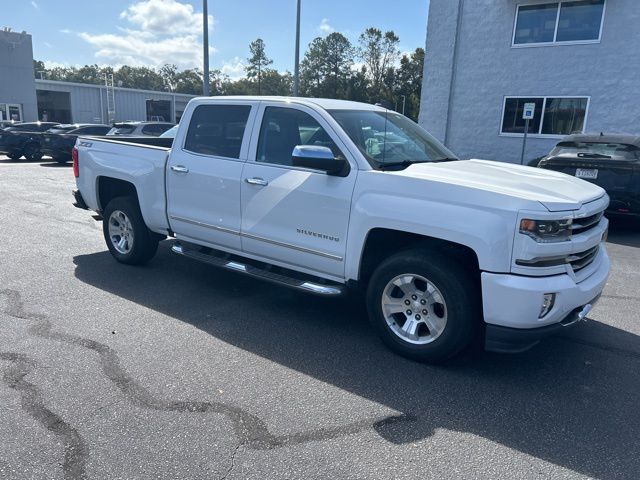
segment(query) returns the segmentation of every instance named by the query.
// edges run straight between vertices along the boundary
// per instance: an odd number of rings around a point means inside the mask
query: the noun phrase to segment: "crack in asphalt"
[[[64,460],[62,467],[65,479],[86,479],[85,465],[88,454],[88,449],[81,436],[76,429],[67,423],[58,415],[47,408],[44,404],[41,391],[33,384],[24,379],[36,366],[35,361],[22,354],[7,352],[0,352],[0,360],[11,362],[11,366],[3,376],[3,381],[12,389],[18,392],[20,396],[22,409],[51,432],[62,439],[64,443]]]
[[[166,400],[157,398],[144,387],[135,381],[121,365],[119,357],[113,349],[102,343],[75,335],[51,331],[50,321],[43,315],[26,312],[19,291],[8,290],[0,290],[0,295],[4,296],[7,304],[3,312],[13,318],[36,321],[28,330],[30,334],[46,339],[84,348],[95,352],[98,356],[100,365],[105,376],[133,405],[147,409],[164,412],[215,413],[224,415],[231,421],[234,432],[239,441],[234,457],[241,445],[263,450],[303,444],[314,441],[324,441],[373,429],[378,432],[386,426],[404,422],[416,422],[417,418],[413,415],[403,414],[387,416],[376,419],[367,419],[343,425],[306,431],[283,435],[272,434],[262,419],[236,406],[220,402],[200,401]],[[83,458],[65,458],[64,468],[76,475],[68,478],[84,478],[84,469],[77,470],[77,465],[84,467],[84,461],[89,449],[81,443],[82,448],[72,449]],[[28,409],[34,405],[27,403],[22,407]],[[80,435],[75,430],[71,430],[80,439]]]

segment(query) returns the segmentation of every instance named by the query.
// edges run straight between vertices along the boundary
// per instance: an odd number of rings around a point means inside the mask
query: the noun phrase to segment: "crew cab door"
[[[344,177],[329,175],[323,172],[292,166],[292,152],[296,145],[320,145],[330,147],[335,155],[349,155],[345,146],[323,117],[308,107],[278,102],[261,102],[252,138],[250,154],[244,168],[241,188],[242,210],[242,246],[244,252],[277,262],[293,269],[339,279],[344,278],[344,264],[351,200],[357,173],[355,162],[347,157],[351,165],[348,175]]]
[[[197,105],[192,112],[191,117],[183,119],[189,122],[187,131],[177,134],[166,169],[167,189],[167,208],[170,226],[178,238],[201,244],[208,244],[228,250],[241,251],[240,230],[240,186],[243,164],[246,159],[249,144],[250,128],[258,102],[242,101],[226,101],[222,103],[208,103]]]

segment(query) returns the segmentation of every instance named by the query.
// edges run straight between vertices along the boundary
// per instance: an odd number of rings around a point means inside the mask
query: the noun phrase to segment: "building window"
[[[573,0],[550,3],[529,5],[517,5],[516,16],[512,46],[524,46],[590,42],[596,42],[600,41],[605,5],[605,0]]]
[[[502,117],[501,134],[510,135],[523,135],[525,128],[525,122],[522,118],[525,103],[535,103],[534,119],[529,124],[529,134],[536,135],[561,136],[577,133],[583,133],[589,101],[589,97],[505,97]]]

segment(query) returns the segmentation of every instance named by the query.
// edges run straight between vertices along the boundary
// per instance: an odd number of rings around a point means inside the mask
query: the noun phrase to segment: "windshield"
[[[374,167],[383,167],[387,165],[407,165],[411,163],[442,161],[446,159],[458,159],[453,153],[423,129],[403,115],[390,111],[340,110],[328,111],[344,130],[361,152]]]
[[[561,142],[550,152],[549,157],[553,156],[567,154],[583,156],[588,157],[592,156],[602,158],[610,158],[630,160],[635,160],[640,158],[640,151],[636,146],[622,143],[612,142],[580,142],[572,141],[570,142]]]

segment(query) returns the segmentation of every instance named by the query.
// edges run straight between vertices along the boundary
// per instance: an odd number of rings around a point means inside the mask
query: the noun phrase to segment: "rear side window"
[[[251,109],[251,105],[199,105],[195,110],[192,116],[187,133],[184,149],[196,153],[238,159],[240,155],[242,141],[246,125]]]
[[[167,130],[173,126],[169,124],[150,124],[143,127],[142,132],[144,135],[155,136],[159,136]]]

